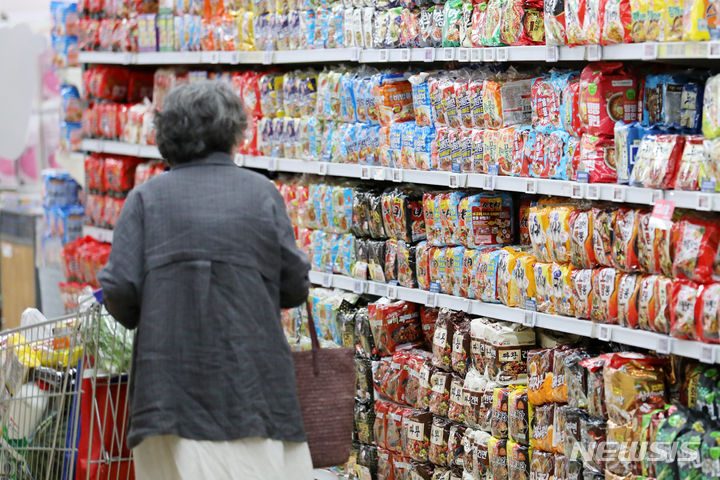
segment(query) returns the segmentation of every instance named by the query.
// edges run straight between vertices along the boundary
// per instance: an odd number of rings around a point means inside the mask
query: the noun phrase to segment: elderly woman
[[[134,347],[128,444],[134,451],[136,477],[141,480],[185,479],[312,480],[312,468],[298,401],[291,353],[281,326],[280,309],[297,306],[307,299],[309,262],[297,247],[282,197],[270,181],[263,176],[235,166],[231,154],[247,125],[242,104],[228,87],[219,83],[203,82],[178,87],[169,94],[155,121],[158,148],[171,167],[170,171],[136,188],[128,196],[116,227],[111,255],[99,277],[107,309],[125,328],[137,329]]]

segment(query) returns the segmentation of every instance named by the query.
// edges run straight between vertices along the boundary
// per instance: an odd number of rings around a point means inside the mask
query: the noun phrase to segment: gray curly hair
[[[180,86],[172,90],[165,99],[162,109],[155,112],[154,122],[157,145],[162,156],[172,166],[204,157],[215,152],[230,153],[242,137],[247,126],[247,120],[244,108],[240,100],[233,92],[230,87],[221,82],[209,81],[202,81]]]

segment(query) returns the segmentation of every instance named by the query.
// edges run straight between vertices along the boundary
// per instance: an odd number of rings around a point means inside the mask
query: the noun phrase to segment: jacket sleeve
[[[273,205],[281,250],[280,308],[291,308],[301,305],[307,300],[310,284],[308,273],[310,269],[310,264],[306,254],[297,247],[293,227],[288,216],[284,202],[279,192],[273,186]]]
[[[143,213],[142,200],[138,193],[134,191],[129,194],[123,207],[113,234],[113,244],[107,265],[100,271],[98,278],[103,290],[103,301],[108,312],[120,323],[127,328],[132,329],[137,327],[140,314],[142,284],[144,276],[144,249]]]

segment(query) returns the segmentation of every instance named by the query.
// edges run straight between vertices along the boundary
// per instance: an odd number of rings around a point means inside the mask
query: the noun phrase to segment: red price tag
[[[659,199],[654,205],[650,220],[650,226],[656,228],[666,230],[672,226],[672,217],[674,212],[675,206],[674,202],[669,200]]]

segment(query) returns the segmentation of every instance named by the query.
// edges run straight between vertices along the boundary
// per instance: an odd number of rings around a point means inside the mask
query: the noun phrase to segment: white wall
[[[0,11],[6,14],[10,23],[14,24],[21,23],[28,23],[33,31],[49,31],[51,23],[49,10],[50,0],[0,0]]]

